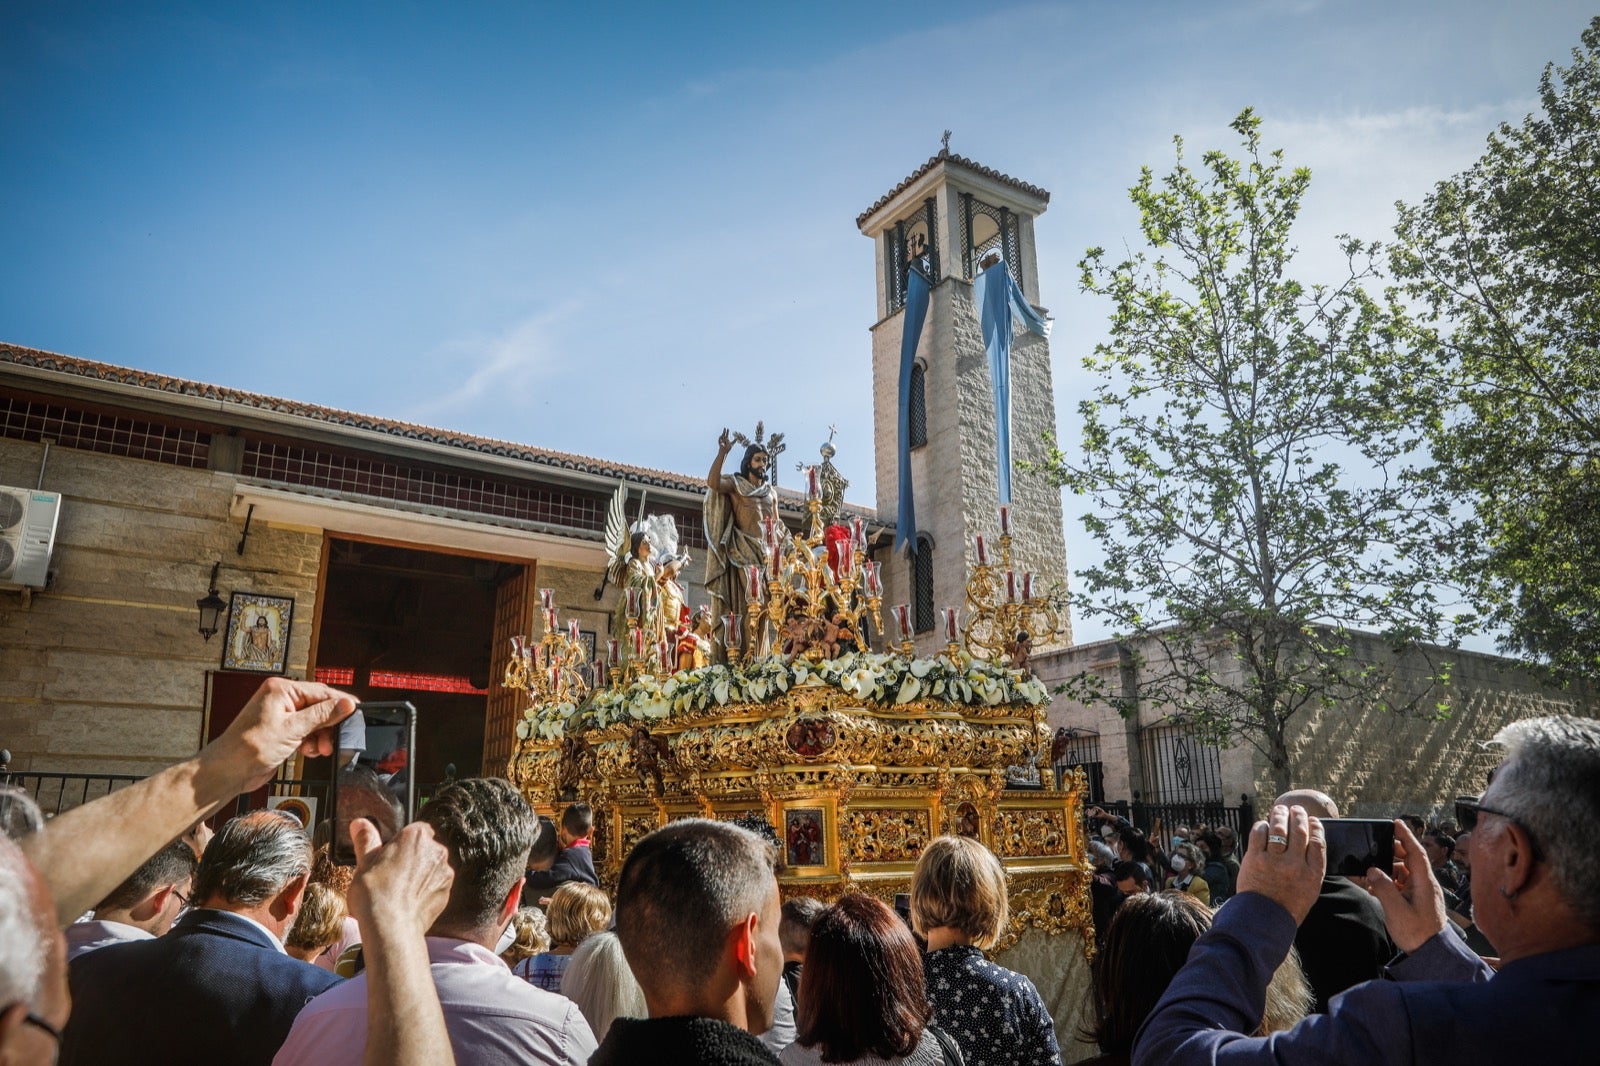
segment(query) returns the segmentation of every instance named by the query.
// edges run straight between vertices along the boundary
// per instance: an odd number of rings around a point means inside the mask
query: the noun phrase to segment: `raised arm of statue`
[[[714,492],[730,492],[734,490],[731,484],[725,486],[724,482],[729,481],[722,471],[724,461],[731,450],[733,442],[729,429],[724,428],[718,440],[718,451],[707,476],[707,487]]]

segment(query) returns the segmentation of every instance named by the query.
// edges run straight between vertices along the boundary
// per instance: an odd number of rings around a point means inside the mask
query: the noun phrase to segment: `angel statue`
[[[738,471],[731,475],[723,473],[723,465],[735,442],[735,436],[724,428],[718,440],[718,451],[708,474],[703,516],[710,550],[706,566],[705,582],[719,629],[728,613],[742,619],[746,616],[746,566],[765,564],[767,554],[764,548],[763,520],[779,521],[777,489],[770,475],[778,435],[764,445],[758,425],[756,441],[747,443]],[[750,655],[766,654],[765,646],[749,648]]]
[[[628,639],[630,618],[644,631],[648,647],[654,648],[658,638],[658,586],[653,561],[654,547],[647,538],[648,524],[643,520],[628,526],[625,512],[627,491],[625,483],[617,490],[608,509],[606,532],[607,566],[606,581],[618,585],[620,593],[611,621],[611,632],[625,650],[624,654],[632,655],[631,643]]]
[[[645,520],[646,537],[653,549],[652,561],[658,587],[655,639],[667,641],[675,649],[680,638],[689,629],[690,613],[685,589],[680,579],[681,572],[692,560],[688,552],[679,550],[679,537],[674,516],[669,515],[654,515]]]

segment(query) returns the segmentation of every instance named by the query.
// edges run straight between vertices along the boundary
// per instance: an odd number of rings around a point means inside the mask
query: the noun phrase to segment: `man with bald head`
[[[1384,968],[1398,952],[1385,926],[1382,908],[1363,886],[1342,875],[1326,875],[1317,898],[1295,936],[1295,943],[1315,997],[1315,1012],[1326,1012],[1329,1000],[1338,993],[1382,974]],[[1319,819],[1340,817],[1336,802],[1323,792],[1309,789],[1294,789],[1279,796],[1274,805],[1303,807],[1308,815]]]

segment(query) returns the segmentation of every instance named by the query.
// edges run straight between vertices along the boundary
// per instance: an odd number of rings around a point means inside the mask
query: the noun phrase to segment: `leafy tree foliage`
[[[1042,471],[1094,502],[1083,521],[1105,552],[1104,563],[1081,571],[1083,614],[1106,618],[1118,635],[1146,648],[1139,695],[1189,717],[1211,740],[1250,742],[1266,756],[1281,790],[1289,785],[1288,723],[1307,707],[1415,707],[1395,694],[1396,657],[1363,655],[1354,629],[1377,630],[1397,652],[1437,636],[1444,622],[1429,579],[1437,513],[1418,508],[1405,468],[1419,435],[1394,308],[1367,295],[1372,250],[1347,239],[1342,282],[1308,287],[1292,279],[1291,230],[1311,178],[1308,169],[1286,169],[1280,152],[1262,154],[1258,118],[1247,109],[1231,125],[1244,141],[1242,158],[1208,151],[1198,172],[1187,165],[1179,139],[1176,168],[1158,182],[1147,167],[1131,192],[1149,248],[1113,265],[1095,248],[1081,262],[1083,289],[1112,301],[1110,335],[1084,363],[1099,382],[1078,408],[1084,429],[1080,455],[1054,449]]]
[[[1486,616],[1505,633],[1501,649],[1540,657],[1559,678],[1600,680],[1600,17],[1587,27],[1569,68],[1547,66],[1540,81],[1541,112],[1516,127],[1504,124],[1488,139],[1487,151],[1471,168],[1440,183],[1419,206],[1402,205],[1391,265],[1418,300],[1421,348],[1433,357],[1439,393],[1456,401],[1433,426],[1432,443],[1443,487],[1472,503],[1474,517],[1454,540],[1456,569]]]

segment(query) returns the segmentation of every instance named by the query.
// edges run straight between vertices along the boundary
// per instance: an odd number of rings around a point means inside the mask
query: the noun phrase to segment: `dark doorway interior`
[[[403,547],[334,538],[330,543],[317,643],[317,676],[368,701],[409,700],[418,708],[416,779],[422,794],[445,777],[450,764],[458,777],[480,775],[496,587],[522,572],[520,565]],[[504,767],[491,767],[489,773],[502,774]]]

